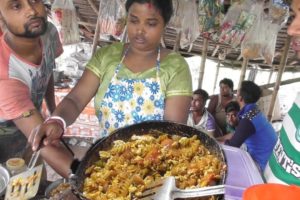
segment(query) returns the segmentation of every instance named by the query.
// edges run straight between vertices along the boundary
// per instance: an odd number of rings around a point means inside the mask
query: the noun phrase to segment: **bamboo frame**
[[[100,0],[99,3],[99,10],[97,20],[96,28],[93,40],[92,52],[92,56],[93,56],[97,49],[98,42],[100,33],[100,19],[101,21],[100,17],[101,3],[102,1]]]
[[[241,87],[241,85],[245,78],[245,76],[247,68],[249,61],[249,59],[248,58],[244,58],[243,61],[241,70],[239,82],[238,87],[238,91]]]
[[[208,47],[208,43],[209,43],[207,38],[204,38],[203,43],[203,47],[202,51],[201,62],[199,74],[198,83],[198,88],[201,88],[202,86],[204,74],[205,69],[205,65],[207,56]]]
[[[274,91],[273,91],[271,100],[269,108],[267,117],[270,122],[273,116],[274,107],[276,100],[277,96],[280,86],[283,72],[285,71],[288,55],[289,50],[291,41],[291,37],[289,35],[286,40],[283,53],[281,58],[280,65],[277,76],[276,83],[274,87]]]
[[[215,93],[217,84],[217,81],[220,69],[221,61],[219,60],[217,65],[216,72],[215,76],[213,89],[213,93]]]

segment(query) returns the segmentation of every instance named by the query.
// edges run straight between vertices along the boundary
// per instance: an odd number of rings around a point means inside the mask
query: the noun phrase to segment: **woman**
[[[177,122],[186,123],[192,94],[191,78],[188,66],[184,60],[179,54],[160,47],[160,41],[167,23],[168,23],[172,14],[172,0],[127,0],[126,5],[125,4],[128,15],[127,22],[127,30],[130,43],[128,44],[116,43],[100,49],[93,57],[88,64],[84,73],[78,83],[59,105],[53,114],[53,117],[46,121],[36,134],[31,134],[35,139],[33,145],[34,151],[39,144],[41,136],[46,134],[47,138],[43,141],[46,146],[50,141],[53,142],[62,135],[65,122],[69,125],[74,122],[78,116],[91,99],[95,96],[95,106],[96,112],[102,132],[100,133],[99,137],[103,137],[108,135],[114,130],[118,128],[148,120],[168,120]]]

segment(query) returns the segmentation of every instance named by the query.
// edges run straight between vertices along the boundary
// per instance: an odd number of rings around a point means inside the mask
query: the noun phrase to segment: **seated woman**
[[[206,91],[201,89],[197,89],[193,94],[193,98],[191,102],[191,106],[189,115],[187,123],[188,125],[201,130],[205,130],[211,135],[215,137],[221,136],[220,135],[219,128],[217,127],[213,116],[209,113],[205,107],[207,101],[209,97],[207,92]]]

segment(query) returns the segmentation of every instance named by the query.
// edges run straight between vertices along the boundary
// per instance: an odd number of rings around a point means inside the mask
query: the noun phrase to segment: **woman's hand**
[[[59,143],[64,131],[63,126],[62,128],[61,124],[53,122],[51,123],[45,123],[45,122],[40,125],[39,125],[32,130],[30,135],[28,139],[32,146],[32,150],[34,151],[38,150],[42,145],[48,146],[46,145],[56,145]]]

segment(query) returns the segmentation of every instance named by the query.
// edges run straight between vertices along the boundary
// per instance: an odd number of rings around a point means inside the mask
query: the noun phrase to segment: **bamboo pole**
[[[205,64],[207,56],[208,44],[208,39],[206,38],[204,38],[203,45],[202,53],[201,62],[199,74],[198,84],[198,88],[201,88],[202,86],[204,74],[205,68]]]
[[[178,52],[180,44],[181,32],[182,31],[179,31],[176,36],[175,43],[174,48],[173,46],[173,51]]]
[[[219,73],[221,61],[219,60],[217,65],[215,77],[213,89],[213,93],[215,93],[217,84],[217,81]]]
[[[238,91],[241,87],[241,85],[245,78],[246,70],[248,65],[249,59],[247,58],[243,58],[243,61],[241,71],[240,78],[238,86]]]
[[[293,78],[295,79],[290,79],[282,81],[281,80],[280,86],[285,85],[291,84],[293,83],[300,82],[300,78]],[[262,85],[259,87],[262,89],[267,89],[275,86],[276,82],[275,83],[271,83]]]
[[[269,83],[270,83],[273,75],[274,69],[275,68],[272,68],[269,75],[268,82]]]
[[[274,107],[277,96],[280,86],[283,72],[285,71],[287,60],[289,48],[290,48],[291,38],[292,37],[288,36],[287,40],[286,40],[283,53],[281,59],[280,63],[280,67],[278,71],[276,82],[272,96],[267,116],[269,121],[271,121],[273,115]]]
[[[100,17],[101,3],[103,1],[99,0],[99,7],[97,21],[96,28],[93,40],[92,52],[92,56],[93,56],[97,49],[98,42],[100,33],[100,21],[101,21]]]

